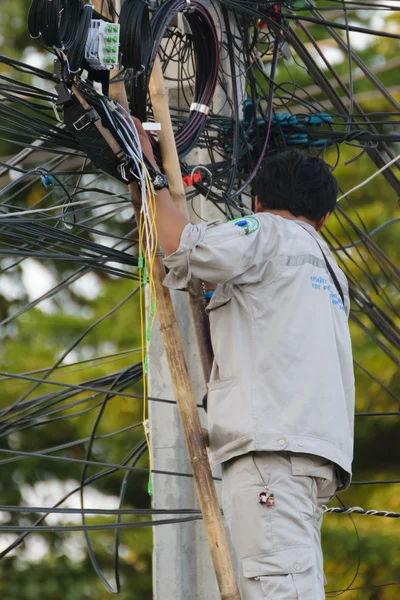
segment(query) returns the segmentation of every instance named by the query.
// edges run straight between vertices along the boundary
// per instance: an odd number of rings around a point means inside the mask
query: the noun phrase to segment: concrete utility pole
[[[166,525],[153,528],[154,549],[153,554],[153,600],[186,600],[190,598],[198,600],[217,600],[220,596],[208,547],[203,522],[198,521],[180,524]],[[150,402],[149,413],[151,446],[154,469],[180,473],[192,473],[177,409],[174,405]],[[206,388],[197,346],[194,328],[191,318],[187,294],[183,292],[172,293],[186,359],[198,405],[200,404]],[[153,474],[153,509],[199,508],[192,478]],[[149,396],[173,399],[172,385],[158,325],[153,330],[149,361]],[[204,197],[199,196],[194,199],[195,210],[206,222],[221,217],[221,213],[209,202],[205,202]],[[231,115],[224,91],[218,85],[213,103],[213,110],[218,113],[223,106],[224,114]],[[194,149],[187,160],[193,166],[209,163],[207,150]],[[170,105],[178,105],[178,94],[174,83],[169,86]],[[203,426],[207,427],[207,419],[203,410],[199,409]],[[223,70],[229,73],[229,60],[224,60]],[[172,78],[176,77],[172,67],[166,74]],[[198,217],[191,212],[191,222],[199,222]],[[221,483],[216,482],[217,492]],[[243,90],[245,85],[237,86]]]
[[[154,282],[157,295],[156,315],[160,326],[160,336],[164,345],[173,389],[189,455],[190,463],[203,518],[213,565],[218,585],[218,593],[222,600],[239,600],[239,594],[217,497],[201,429],[200,417],[196,407],[196,400],[185,356],[178,323],[169,290],[162,285],[164,270],[160,257],[156,256],[153,265]],[[160,59],[156,58],[150,80],[149,89],[155,119],[161,123],[159,138],[163,166],[169,179],[172,200],[183,214],[188,214],[183,184],[174,139],[162,69]],[[209,338],[205,335],[205,316],[199,308],[196,298],[199,294],[199,284],[194,279],[190,283],[192,289],[196,291],[196,296],[189,298],[196,327],[198,347],[203,360],[204,372],[207,377],[211,367],[211,351]],[[94,124],[117,156],[121,151],[118,143],[98,119]],[[141,202],[135,184],[130,186],[133,206],[137,222],[140,218]],[[118,85],[111,93],[111,97],[127,105],[127,99],[123,85]],[[72,90],[79,102],[86,109],[90,108],[85,99],[81,96],[77,87],[73,85]],[[100,0],[94,0],[97,11]]]

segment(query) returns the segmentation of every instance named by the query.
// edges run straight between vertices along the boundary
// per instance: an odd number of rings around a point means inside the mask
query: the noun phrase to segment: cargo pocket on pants
[[[317,600],[314,579],[314,556],[311,546],[300,546],[255,556],[247,557],[242,560],[243,577],[259,580],[265,600],[269,600],[273,598],[277,600]]]
[[[301,517],[304,520],[309,520],[315,517],[316,513],[317,484],[315,477],[310,476],[308,472],[308,459],[297,455],[291,455],[290,458],[292,474],[293,490],[294,497]]]

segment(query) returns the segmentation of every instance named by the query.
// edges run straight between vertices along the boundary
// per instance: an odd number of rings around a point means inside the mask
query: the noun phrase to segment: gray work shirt
[[[217,225],[213,223],[185,226],[178,250],[163,260],[170,270],[164,282],[170,288],[183,289],[192,277],[219,284],[208,307],[215,358],[208,388],[208,412],[211,462],[213,466],[250,451],[288,451],[317,455],[335,463],[343,470],[342,488],[350,483],[353,450],[354,408],[354,379],[351,344],[348,326],[349,300],[347,279],[337,265],[327,245],[311,226],[299,220],[293,221],[268,213],[260,213],[248,219],[252,227],[242,227],[232,223]],[[344,306],[330,276],[318,243],[322,248],[341,286],[344,296]]]

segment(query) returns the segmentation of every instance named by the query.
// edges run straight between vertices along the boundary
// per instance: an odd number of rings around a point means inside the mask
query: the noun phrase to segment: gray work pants
[[[321,600],[325,599],[323,565],[320,530],[322,519],[322,505],[330,500],[335,493],[338,484],[333,464],[319,457],[302,454],[263,452],[255,452],[237,457],[223,464],[223,479],[222,504],[236,560],[238,581],[242,600]],[[260,504],[259,495],[266,488],[267,496],[273,494],[272,505]]]

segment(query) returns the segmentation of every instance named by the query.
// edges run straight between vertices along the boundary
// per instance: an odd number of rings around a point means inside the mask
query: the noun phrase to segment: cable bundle
[[[28,18],[28,29],[31,36],[36,39],[41,38],[46,46],[52,47],[69,49],[74,43],[76,38],[81,8],[81,0],[32,0]]]
[[[147,395],[146,378],[148,370],[148,360],[151,338],[151,334],[155,320],[156,298],[156,289],[153,274],[153,269],[158,246],[157,231],[155,225],[156,199],[153,185],[142,150],[139,136],[132,116],[118,103],[110,102],[106,97],[98,97],[108,121],[104,123],[111,130],[126,154],[131,158],[131,172],[135,173],[139,186],[141,197],[141,206],[139,222],[139,251],[138,262],[139,282],[141,289],[140,304],[142,348],[143,380],[143,424],[146,442],[149,450],[149,470],[148,493],[152,496],[152,463],[147,423]],[[144,296],[144,289],[147,283],[149,287],[147,310]]]
[[[136,68],[131,84],[131,111],[142,120],[146,120],[146,106],[148,83],[152,68],[163,39],[178,14],[183,13],[190,28],[195,57],[195,92],[188,119],[176,133],[175,139],[179,156],[182,157],[189,153],[196,144],[203,130],[215,90],[218,78],[220,54],[218,36],[214,21],[208,9],[198,0],[193,0],[189,3],[184,0],[170,0],[162,4],[155,13],[150,23],[152,47],[147,59],[149,40],[146,11],[141,2],[127,0],[125,12],[121,12],[121,46],[124,52],[123,65]],[[127,16],[138,19],[136,23],[126,24]],[[144,50],[142,46],[142,35],[144,35]]]
[[[153,45],[149,14],[149,7],[148,3],[141,0],[125,0],[122,6],[120,14],[120,20],[121,28],[120,37],[121,43],[120,48],[122,56],[122,64],[125,68],[129,68],[133,69],[133,78],[141,74],[148,65]],[[146,102],[146,96],[141,101],[142,107]]]
[[[60,49],[66,58],[66,76],[77,73],[80,69],[84,58],[85,46],[93,13],[93,6],[84,2],[84,0],[33,0],[28,14],[28,27],[30,35],[34,38],[41,38],[46,45],[55,49]]]
[[[73,74],[77,73],[80,69],[84,58],[87,39],[93,13],[93,6],[89,4],[85,4],[82,0],[80,0],[80,11],[78,14],[78,22],[75,31],[75,39],[73,44],[69,48],[66,53],[68,73]]]
[[[195,92],[188,119],[181,129],[176,133],[175,138],[179,156],[182,157],[189,153],[196,145],[198,139],[204,128],[210,106],[216,87],[219,71],[220,53],[218,36],[214,21],[210,13],[203,3],[196,0],[189,3],[191,9],[187,10],[188,4],[185,0],[173,0],[162,5],[155,15],[151,23],[155,42],[151,59],[151,65],[153,64],[163,37],[170,26],[171,22],[179,12],[183,12],[186,20],[190,27],[195,56]]]
[[[141,0],[126,0],[121,8],[120,19],[121,28],[120,37],[121,42],[120,47],[122,55],[122,65],[126,68],[132,69],[132,86],[134,90],[131,96],[131,110],[142,121],[146,121],[146,111],[148,78],[146,72],[148,68],[153,43],[149,17],[149,8],[147,3]]]

